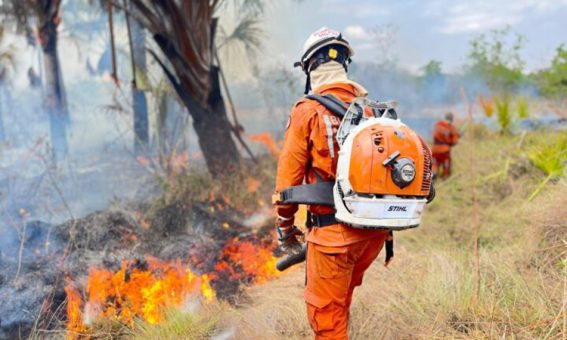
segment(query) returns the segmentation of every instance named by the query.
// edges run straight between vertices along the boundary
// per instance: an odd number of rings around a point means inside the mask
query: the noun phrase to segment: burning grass
[[[68,338],[75,339],[85,335],[97,335],[109,325],[121,325],[115,332],[118,336],[135,326],[149,332],[154,329],[146,325],[157,325],[165,322],[178,322],[178,318],[174,316],[171,311],[184,309],[191,303],[207,304],[216,300],[217,291],[226,298],[235,293],[234,287],[255,283],[264,283],[278,276],[275,266],[274,246],[269,243],[255,238],[240,239],[234,238],[228,240],[214,260],[214,269],[210,272],[202,274],[196,273],[193,268],[202,267],[206,253],[199,257],[192,256],[187,264],[180,259],[172,261],[164,261],[148,256],[142,260],[124,260],[117,271],[106,268],[90,268],[82,293],[69,278],[65,289],[67,296],[67,320]]]
[[[201,338],[217,329],[215,318],[202,315],[203,311],[212,310],[229,302],[234,304],[245,286],[265,283],[280,275],[275,269],[277,253],[271,232],[273,219],[270,202],[275,161],[267,156],[258,166],[247,165],[222,181],[215,182],[207,175],[195,172],[174,174],[164,182],[165,189],[161,198],[153,202],[115,205],[107,211],[96,212],[84,218],[53,227],[52,240],[64,246],[56,264],[49,267],[47,278],[60,278],[60,283],[53,288],[60,300],[55,301],[46,297],[46,312],[40,315],[31,336],[40,338],[52,333],[52,325],[59,321],[66,326],[67,338],[162,338],[163,328],[177,335],[187,331],[194,335],[184,338]],[[41,272],[37,276],[45,275],[43,267],[38,267]]]
[[[151,257],[142,260],[123,261],[120,270],[114,272],[104,268],[90,268],[86,286],[86,298],[84,302],[81,295],[70,280],[67,284],[66,290],[68,301],[67,307],[69,338],[75,338],[75,335],[91,333],[93,324],[103,319],[109,319],[133,327],[136,317],[148,323],[154,325],[163,321],[165,311],[171,308],[181,308],[192,295],[198,295],[203,301],[208,302],[214,299],[215,293],[210,284],[210,278],[208,274],[199,275],[192,272],[188,265],[182,264],[181,261],[165,262]]]

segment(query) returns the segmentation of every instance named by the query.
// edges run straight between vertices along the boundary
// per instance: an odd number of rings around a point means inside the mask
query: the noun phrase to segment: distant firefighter
[[[444,119],[437,122],[434,127],[433,138],[434,143],[432,148],[433,164],[433,171],[435,175],[444,179],[449,177],[451,173],[451,148],[458,143],[459,137],[459,133],[452,123],[453,123],[453,113],[447,112]],[[438,172],[440,167],[442,167],[442,173]]]

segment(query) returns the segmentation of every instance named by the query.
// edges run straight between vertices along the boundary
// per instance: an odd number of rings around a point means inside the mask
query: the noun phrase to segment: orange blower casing
[[[431,185],[431,154],[427,145],[412,129],[404,125],[398,127],[375,124],[365,128],[356,135],[353,141],[349,169],[349,181],[354,191],[360,194],[376,194],[404,196],[428,196]],[[392,167],[381,165],[392,153],[397,151],[401,152],[399,158],[408,158],[414,162],[416,171],[415,178],[408,186],[401,188],[392,181]]]

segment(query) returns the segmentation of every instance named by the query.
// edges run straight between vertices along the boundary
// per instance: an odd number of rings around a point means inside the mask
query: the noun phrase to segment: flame
[[[249,139],[256,142],[261,143],[275,158],[279,158],[280,149],[277,144],[273,137],[268,133],[264,133],[256,134],[249,135]]]
[[[137,162],[144,168],[151,168],[152,166],[159,165],[170,174],[175,175],[181,174],[187,170],[189,166],[189,161],[191,160],[188,153],[185,151],[178,153],[176,149],[171,154],[163,157],[155,157],[149,158],[144,156],[140,156],[136,157]]]
[[[85,330],[81,311],[83,303],[82,299],[79,293],[69,278],[67,278],[65,290],[67,298],[67,325],[68,329],[74,333],[83,333]]]
[[[485,112],[486,117],[490,117],[493,115],[494,109],[494,103],[492,99],[490,98],[486,98],[481,95],[478,95],[478,100],[480,104],[483,109],[484,114]]]
[[[273,249],[270,247],[262,247],[255,243],[248,241],[241,241],[236,237],[225,244],[223,252],[222,260],[215,266],[215,270],[220,273],[227,273],[230,279],[241,281],[248,283],[263,283],[280,275],[275,266],[277,259],[273,254]]]
[[[123,261],[120,269],[116,272],[103,268],[90,268],[86,288],[88,299],[85,305],[79,294],[69,280],[65,289],[68,297],[67,312],[69,334],[84,333],[89,323],[104,318],[111,318],[132,327],[135,317],[141,318],[150,324],[156,324],[161,321],[166,310],[173,307],[179,308],[185,303],[188,297],[194,294],[199,294],[205,302],[215,299],[215,293],[210,284],[210,279],[208,275],[197,275],[179,260],[171,262],[164,262],[148,256],[145,261]],[[82,305],[86,306],[83,313]]]
[[[140,318],[151,324],[158,324],[163,320],[165,311],[171,308],[181,308],[190,296],[198,296],[206,303],[216,299],[216,291],[212,288],[215,284],[222,285],[226,279],[239,283],[263,283],[279,275],[275,268],[276,258],[273,254],[274,247],[270,244],[264,245],[256,239],[242,240],[234,238],[226,242],[218,256],[213,271],[199,275],[192,271],[189,265],[179,260],[168,262],[148,256],[143,260],[133,260],[123,261],[119,269],[114,271],[106,268],[90,268],[86,282],[85,301],[70,279],[65,288],[67,295],[68,338],[75,339],[77,334],[87,334],[92,323],[107,317],[132,327],[135,319]],[[190,260],[202,265],[204,261],[198,257],[194,257]]]

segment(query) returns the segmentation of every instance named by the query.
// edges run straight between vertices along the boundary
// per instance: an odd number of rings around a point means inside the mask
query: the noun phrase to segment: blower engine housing
[[[399,120],[393,107],[386,103],[375,102],[364,98],[357,98],[351,104],[344,117],[337,134],[340,147],[335,184],[333,188],[333,196],[336,212],[335,216],[337,220],[356,228],[398,230],[416,227],[420,224],[422,213],[431,189],[432,180],[431,165],[431,153],[427,145],[419,135]]]

